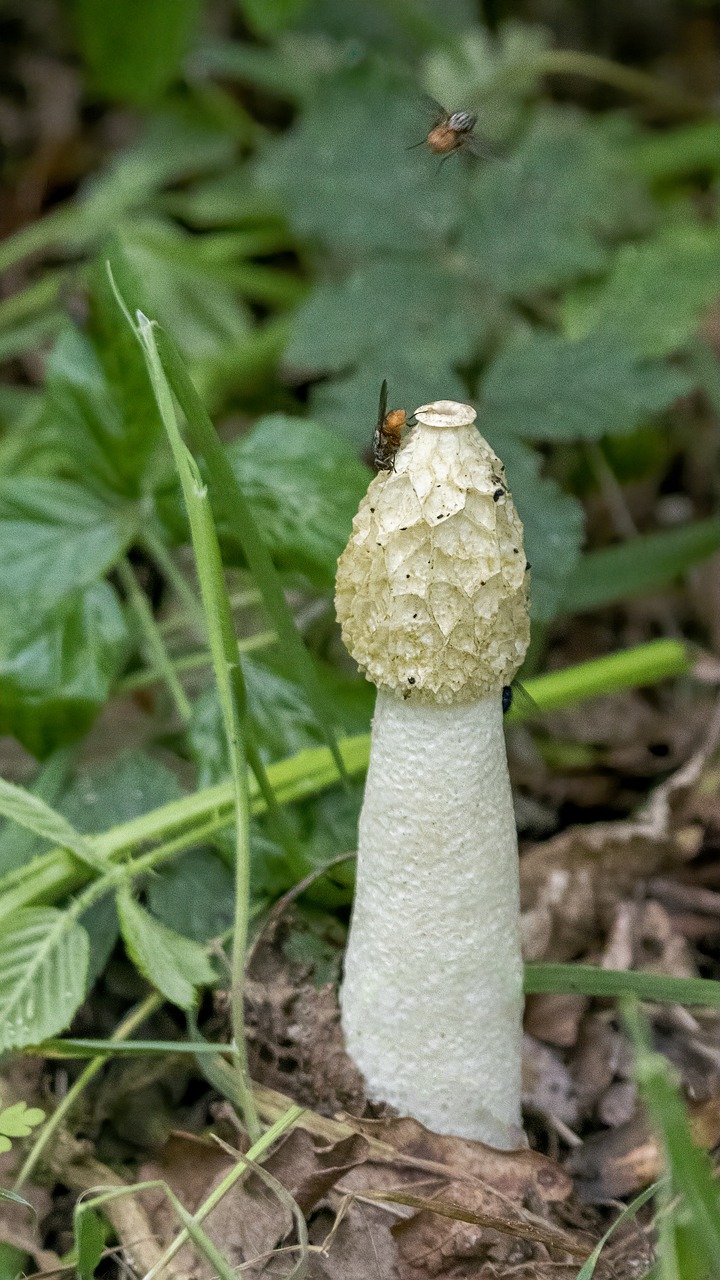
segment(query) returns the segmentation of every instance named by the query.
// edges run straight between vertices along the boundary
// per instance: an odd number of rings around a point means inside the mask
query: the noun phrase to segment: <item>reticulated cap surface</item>
[[[377,685],[407,697],[444,702],[462,701],[485,695],[508,685],[521,665],[529,642],[528,577],[522,526],[509,493],[502,463],[472,424],[472,407],[441,401],[422,408],[418,424],[396,455],[395,469],[374,477],[355,517],[351,538],[337,565],[336,606],[345,645],[363,671]],[[461,425],[448,422],[457,410]]]

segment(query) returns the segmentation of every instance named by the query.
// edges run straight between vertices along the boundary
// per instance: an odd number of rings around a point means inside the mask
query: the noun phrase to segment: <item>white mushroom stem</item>
[[[348,546],[338,562],[336,604],[346,646],[378,689],[369,769],[359,830],[357,888],[340,1003],[348,1050],[367,1079],[370,1096],[413,1116],[432,1129],[510,1147],[520,1141],[520,1099],[522,988],[517,844],[502,725],[502,690],[519,668],[528,644],[527,573],[521,530],[500,461],[474,427],[475,411],[469,406],[441,400],[416,411],[418,425],[396,456],[395,469],[374,478],[357,514]]]
[[[521,1141],[520,1092],[522,993],[517,842],[504,744],[500,695],[494,694],[461,706],[406,701],[381,689],[378,694],[372,733],[371,756],[360,826],[357,885],[342,993],[342,1019],[348,1050],[366,1078],[370,1095],[416,1118],[435,1131],[483,1140],[497,1147],[513,1147]]]

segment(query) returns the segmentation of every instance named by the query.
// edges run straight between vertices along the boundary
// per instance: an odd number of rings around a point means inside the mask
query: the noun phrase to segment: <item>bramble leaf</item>
[[[129,887],[125,884],[117,894],[117,904],[121,930],[128,953],[140,971],[168,1000],[184,1009],[192,1009],[197,1002],[197,987],[212,984],[216,979],[216,975],[204,949],[197,943],[176,933],[155,919],[134,900]]]
[[[124,616],[116,594],[106,582],[96,582],[84,591],[67,596],[45,615],[32,612],[29,606],[17,613],[0,607],[0,732],[12,734],[35,756],[42,759],[58,747],[76,740],[88,729],[108,697],[128,649],[129,638]]]
[[[95,496],[85,487],[57,479],[23,476],[0,478],[0,602],[1,611],[9,600],[13,606],[25,600],[35,613],[47,612],[65,596],[89,585],[113,566],[123,553],[136,531],[133,509],[112,507]]]
[[[648,416],[665,409],[692,388],[692,381],[683,371],[659,360],[639,358],[619,336],[599,331],[573,341],[559,335],[533,331],[506,346],[491,365],[483,382],[483,423],[488,433],[506,434],[534,440],[596,440],[605,435],[632,431]]]
[[[251,432],[227,447],[233,469],[250,504],[269,551],[280,568],[300,569],[319,587],[332,588],[337,560],[349,537],[353,518],[370,479],[368,471],[338,436],[313,422],[280,414],[260,419]],[[229,531],[220,520],[219,532],[226,541]]]
[[[574,339],[590,334],[616,334],[636,353],[647,356],[667,355],[679,350],[696,331],[704,310],[720,296],[720,229],[715,225],[703,226],[688,222],[670,227],[659,236],[642,243],[623,246],[614,260],[611,272],[602,283],[568,294],[562,306],[565,333]]]
[[[37,1043],[65,1029],[84,998],[89,946],[86,932],[68,912],[44,907],[18,909],[0,924],[0,1052]]]

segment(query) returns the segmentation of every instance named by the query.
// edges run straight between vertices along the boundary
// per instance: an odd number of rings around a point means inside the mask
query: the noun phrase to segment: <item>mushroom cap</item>
[[[509,493],[502,463],[472,424],[476,415],[471,406],[440,400],[417,411],[418,424],[395,457],[395,469],[374,477],[355,517],[350,541],[339,559],[336,586],[336,607],[345,645],[365,674],[378,686],[410,698],[448,703],[476,699],[508,685],[523,662],[529,641],[528,578],[522,526]]]

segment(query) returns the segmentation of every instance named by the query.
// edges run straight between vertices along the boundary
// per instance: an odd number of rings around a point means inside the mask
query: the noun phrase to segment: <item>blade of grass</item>
[[[591,1254],[586,1260],[575,1280],[592,1280],[603,1248],[614,1233],[622,1224],[634,1218],[645,1203],[659,1192],[663,1184],[662,1180],[653,1184],[642,1192],[622,1211],[604,1234]]]
[[[252,1146],[246,1156],[248,1161],[259,1162],[279,1137],[295,1124],[303,1112],[303,1108],[293,1104]],[[246,1167],[238,1162],[221,1181],[193,1216],[194,1223],[201,1223],[246,1171]],[[156,1264],[145,1276],[142,1280],[153,1280],[175,1256],[187,1241],[189,1237],[187,1227],[181,1231]]]
[[[653,683],[690,672],[693,665],[688,649],[681,641],[659,640],[529,679],[522,683],[541,711],[551,711],[572,705],[584,699]],[[506,718],[512,720],[527,718],[528,712],[513,704]]]
[[[250,1082],[244,1024],[244,968],[249,924],[250,874],[249,830],[250,808],[247,768],[238,700],[244,693],[231,611],[226,590],[220,551],[206,489],[193,456],[182,440],[177,422],[171,393],[161,365],[152,324],[138,312],[139,332],[156,400],[169,440],[182,487],[189,521],[209,643],[226,734],[235,809],[235,894],[232,957],[231,1016],[236,1052],[238,1097],[251,1140],[257,1140],[260,1129]]]
[[[157,345],[161,361],[171,387],[184,413],[191,442],[204,461],[210,487],[222,509],[230,517],[257,586],[261,591],[272,624],[277,632],[286,659],[298,683],[302,685],[342,778],[347,778],[323,690],[308,653],[297,630],[293,616],[285,598],[280,578],[259,532],[249,505],[236,478],[213,424],[185,368],[184,363],[171,338],[161,327],[157,330]]]
[[[535,963],[525,965],[524,989],[527,994],[568,993],[607,998],[635,996],[639,999],[651,1002],[714,1007],[720,1005],[720,982],[709,979],[679,978],[647,973],[619,970],[607,970],[588,965],[570,964]]]
[[[592,610],[641,593],[657,590],[686,572],[696,563],[720,549],[720,520],[714,517],[661,532],[634,537],[621,544],[584,555],[567,583],[563,595],[562,610],[569,613]]]
[[[124,559],[117,564],[117,572],[129,603],[137,619],[159,679],[165,682],[172,697],[179,715],[184,724],[188,724],[192,715],[191,705],[177,676],[174,667],[156,623],[149,602],[140,587],[130,564]]]
[[[14,1186],[17,1191],[29,1180],[48,1144],[57,1132],[83,1091],[114,1053],[118,1051],[125,1040],[140,1025],[162,1006],[164,1000],[158,993],[152,993],[117,1026],[101,1056],[96,1055],[71,1086],[36,1138],[17,1176]]]
[[[703,1280],[710,1275],[716,1275],[720,1251],[720,1198],[710,1158],[693,1140],[685,1104],[681,1096],[676,1072],[665,1058],[651,1048],[649,1029],[635,1000],[629,999],[623,1003],[623,1017],[632,1042],[635,1056],[635,1077],[652,1125],[664,1147],[672,1191],[681,1199],[672,1215],[674,1240],[672,1249],[680,1258],[679,1274],[686,1280]]]

